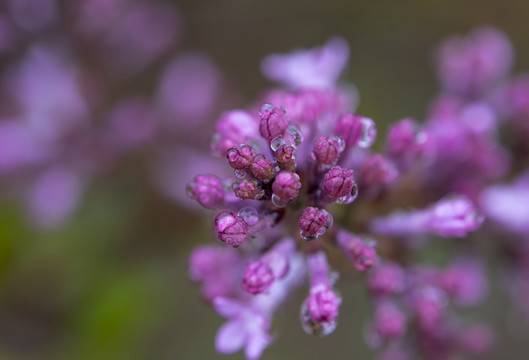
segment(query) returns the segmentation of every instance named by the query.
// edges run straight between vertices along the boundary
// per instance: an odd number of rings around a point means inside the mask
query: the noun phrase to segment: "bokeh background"
[[[24,360],[43,359],[243,359],[242,353],[228,356],[217,354],[214,349],[214,336],[222,321],[208,305],[201,302],[197,287],[187,279],[186,256],[194,245],[211,241],[210,216],[161,191],[152,177],[160,160],[159,144],[155,141],[143,144],[114,161],[89,182],[78,205],[69,218],[58,226],[44,229],[32,224],[19,197],[13,195],[6,179],[1,179],[0,210],[0,359]],[[462,34],[479,25],[493,25],[504,31],[512,40],[516,53],[516,70],[529,69],[528,1],[509,1],[457,0],[431,1],[329,0],[325,2],[270,0],[181,0],[167,2],[177,11],[177,35],[169,47],[152,63],[138,71],[126,81],[109,70],[107,82],[116,81],[116,88],[101,95],[111,98],[121,92],[153,96],[166,63],[183,54],[206,56],[221,78],[215,84],[220,90],[214,106],[204,114],[195,128],[180,131],[179,121],[190,121],[174,117],[176,131],[164,145],[181,152],[184,147],[206,150],[208,138],[214,131],[212,124],[221,110],[245,106],[270,85],[260,74],[260,61],[266,54],[319,45],[335,34],[344,37],[351,46],[351,58],[343,77],[357,86],[360,94],[359,111],[373,117],[379,126],[406,116],[422,117],[429,101],[437,92],[432,53],[442,39],[453,34]],[[280,311],[276,324],[277,341],[265,351],[262,359],[369,359],[373,357],[363,340],[362,328],[368,317],[367,297],[361,285],[351,273],[344,273],[338,284],[344,298],[338,328],[331,336],[321,339],[308,336],[300,329],[298,315],[301,296],[294,297],[288,306]],[[527,359],[529,332],[518,319],[498,285],[495,271],[490,270],[494,281],[490,295],[484,305],[463,315],[487,320],[493,324],[498,336],[496,349],[487,359]],[[24,49],[18,42],[47,38],[47,29],[30,32],[13,40],[16,44],[0,54],[1,72],[22,58]],[[60,25],[67,27],[73,21],[70,9],[86,0],[63,0],[56,3]],[[171,159],[172,173],[190,179],[196,174],[180,156]],[[87,44],[77,44],[78,58],[90,63],[91,53]],[[13,15],[12,1],[6,1],[0,8],[4,19]],[[24,33],[24,28],[14,24],[17,31]]]

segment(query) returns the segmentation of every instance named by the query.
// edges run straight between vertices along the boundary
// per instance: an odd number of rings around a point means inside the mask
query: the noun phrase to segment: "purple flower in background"
[[[263,60],[262,65],[262,70],[266,77],[294,88],[309,87],[329,87],[334,86],[349,57],[349,47],[346,41],[340,38],[333,38],[321,47],[309,50],[297,50],[291,53],[283,55],[276,54],[270,55]]]

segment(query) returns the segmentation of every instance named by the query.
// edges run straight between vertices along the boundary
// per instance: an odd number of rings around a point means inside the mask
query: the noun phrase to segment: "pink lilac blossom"
[[[486,299],[488,284],[483,262],[467,249],[442,268],[414,262],[414,238],[421,239],[420,246],[429,246],[431,235],[452,238],[455,244],[472,248],[472,242],[460,239],[481,229],[485,214],[494,213],[496,201],[509,203],[509,191],[522,193],[524,184],[495,189],[491,182],[505,175],[509,169],[511,155],[499,143],[498,133],[502,120],[495,103],[489,103],[489,95],[508,67],[509,55],[501,34],[483,28],[458,44],[445,45],[440,61],[443,92],[435,99],[424,124],[407,117],[389,127],[382,153],[370,151],[378,136],[374,119],[353,112],[355,103],[346,89],[335,85],[343,64],[345,46],[335,40],[321,48],[284,55],[272,55],[263,62],[264,75],[289,87],[271,90],[247,108],[224,113],[219,117],[211,145],[213,153],[225,158],[234,175],[224,179],[224,184],[231,184],[232,196],[225,194],[220,214],[216,219],[216,235],[247,261],[245,267],[231,281],[240,284],[247,294],[230,296],[238,310],[229,314],[219,307],[217,311],[230,320],[219,331],[216,342],[218,351],[230,353],[245,347],[247,359],[257,358],[271,341],[270,308],[276,309],[273,292],[290,276],[293,267],[281,265],[281,276],[270,259],[271,253],[284,264],[286,258],[305,258],[309,292],[301,307],[302,328],[308,333],[319,336],[329,335],[336,327],[341,298],[334,287],[335,276],[331,269],[331,247],[337,246],[360,273],[374,305],[373,320],[366,329],[366,342],[372,347],[381,349],[380,359],[405,359],[415,355],[431,359],[447,359],[465,353],[476,354],[492,345],[493,335],[470,324],[463,325],[452,309],[476,306]],[[299,237],[289,240],[289,254],[278,256],[282,239],[299,231]],[[350,231],[356,226],[369,232],[359,236]],[[513,267],[520,272],[526,262],[518,259]],[[496,50],[504,51],[492,59],[484,59]],[[338,205],[350,204],[351,216]],[[421,210],[404,210],[413,203]],[[214,303],[227,301],[221,297],[210,300]],[[496,191],[498,199],[487,199]],[[475,66],[476,73],[464,73]],[[453,80],[464,75],[459,84]],[[266,306],[267,298],[274,306]]]

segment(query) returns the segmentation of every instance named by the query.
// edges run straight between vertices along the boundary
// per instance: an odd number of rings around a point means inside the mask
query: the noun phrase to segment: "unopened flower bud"
[[[342,138],[338,136],[319,136],[315,141],[313,151],[314,157],[319,163],[328,165],[332,165],[336,163],[345,146],[345,144]]]
[[[201,205],[207,208],[215,208],[222,205],[224,197],[224,189],[221,180],[217,176],[205,174],[207,175],[198,175],[188,184],[186,190],[189,197],[197,201]]]
[[[298,225],[300,229],[300,233],[304,240],[312,240],[324,234],[327,229],[332,225],[332,217],[330,213],[324,209],[320,209],[315,207],[308,207],[303,210],[298,219]]]
[[[249,199],[254,200],[259,200],[264,194],[264,190],[260,186],[258,181],[254,179],[241,179],[234,183],[232,188],[234,192],[237,197],[243,200]]]
[[[386,300],[386,301],[378,301],[375,307],[374,322],[373,327],[377,334],[382,338],[386,340],[394,339],[400,337],[404,333],[406,325],[406,319],[403,313],[396,305],[391,302]]]
[[[285,112],[282,108],[276,107],[270,104],[265,104],[261,107],[261,111],[260,113],[261,117],[259,125],[259,129],[261,136],[270,141],[276,137],[282,135],[288,127],[288,123]]]
[[[400,294],[404,289],[406,280],[404,270],[397,264],[390,262],[384,262],[369,271],[367,281],[367,287],[374,295],[379,296],[390,294]]]
[[[319,323],[322,322],[333,322],[338,314],[338,309],[340,304],[340,300],[332,289],[324,289],[315,293],[311,293],[306,300],[306,304],[307,310],[314,321]]]
[[[251,146],[247,145],[241,145],[232,148],[227,151],[226,156],[231,167],[237,170],[245,169],[251,166],[255,155],[255,151]]]
[[[291,200],[297,197],[297,196],[301,187],[301,183],[298,175],[289,171],[280,171],[277,175],[273,182],[272,187],[273,193],[281,199],[286,200]]]
[[[275,174],[274,166],[271,161],[267,159],[264,155],[256,155],[253,160],[253,164],[251,166],[251,171],[253,175],[257,178],[261,180],[268,180],[272,178]]]
[[[250,293],[255,294],[261,293],[265,291],[270,287],[273,282],[275,278],[271,268],[264,262],[258,260],[247,264],[243,272],[243,278],[242,285],[245,290]]]
[[[355,181],[353,175],[353,170],[345,169],[337,166],[334,167],[325,174],[323,181],[323,190],[331,197],[337,199],[351,194]]]
[[[215,222],[217,234],[218,239],[235,248],[237,248],[240,244],[246,240],[248,233],[248,226],[244,220],[240,217],[236,215],[230,211],[226,210],[221,212],[215,217]]]

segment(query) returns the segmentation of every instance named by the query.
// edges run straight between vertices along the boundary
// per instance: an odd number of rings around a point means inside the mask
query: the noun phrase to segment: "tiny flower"
[[[337,240],[338,244],[353,264],[357,270],[364,271],[375,265],[378,259],[374,248],[375,244],[374,241],[367,241],[344,230],[340,230],[337,235]]]
[[[344,149],[344,141],[340,137],[336,136],[319,136],[315,141],[313,149],[313,153],[315,158],[319,163],[327,165],[333,165],[337,162],[340,155]]]
[[[243,242],[246,240],[248,233],[248,226],[241,217],[236,215],[230,211],[225,210],[218,213],[215,219],[216,230],[218,239],[235,248],[239,246]]]
[[[259,200],[264,194],[264,190],[260,186],[258,181],[254,179],[239,179],[233,185],[233,191],[237,197],[243,200],[248,199],[255,200]]]
[[[323,181],[323,190],[331,197],[337,199],[351,194],[352,190],[355,185],[355,181],[353,175],[353,170],[345,169],[338,166],[335,166],[325,174]]]
[[[329,212],[324,209],[319,209],[315,207],[308,207],[303,210],[298,219],[298,225],[300,229],[302,235],[305,240],[311,240],[316,238],[324,234],[327,229],[332,225],[332,217]]]
[[[272,178],[275,174],[275,170],[273,165],[271,161],[267,159],[264,155],[256,155],[253,160],[253,164],[251,166],[251,171],[254,176],[259,179],[264,181]]]
[[[318,323],[325,322],[333,322],[338,314],[338,309],[340,302],[333,290],[328,289],[324,289],[310,294],[306,301],[307,310],[313,320]]]
[[[245,268],[243,274],[243,280],[242,285],[244,289],[250,293],[254,294],[261,293],[267,290],[274,281],[274,276],[270,268],[267,264],[262,261],[255,261],[248,264]]]
[[[278,173],[274,180],[272,185],[272,189],[273,193],[281,199],[286,200],[292,200],[298,196],[299,190],[301,187],[301,183],[298,175],[289,171],[284,170]]]
[[[263,137],[269,141],[283,134],[288,127],[288,123],[285,112],[283,109],[274,106],[270,104],[266,104],[261,107],[261,117],[259,125],[259,131],[262,137]]]
[[[221,180],[217,176],[205,174],[207,175],[197,175],[187,187],[187,193],[189,197],[195,200],[204,207],[213,209],[222,205],[224,198],[224,189]]]
[[[236,170],[240,170],[248,168],[253,164],[253,160],[255,155],[255,151],[251,146],[247,145],[239,145],[228,150],[226,154],[226,158],[227,158],[230,166]]]

